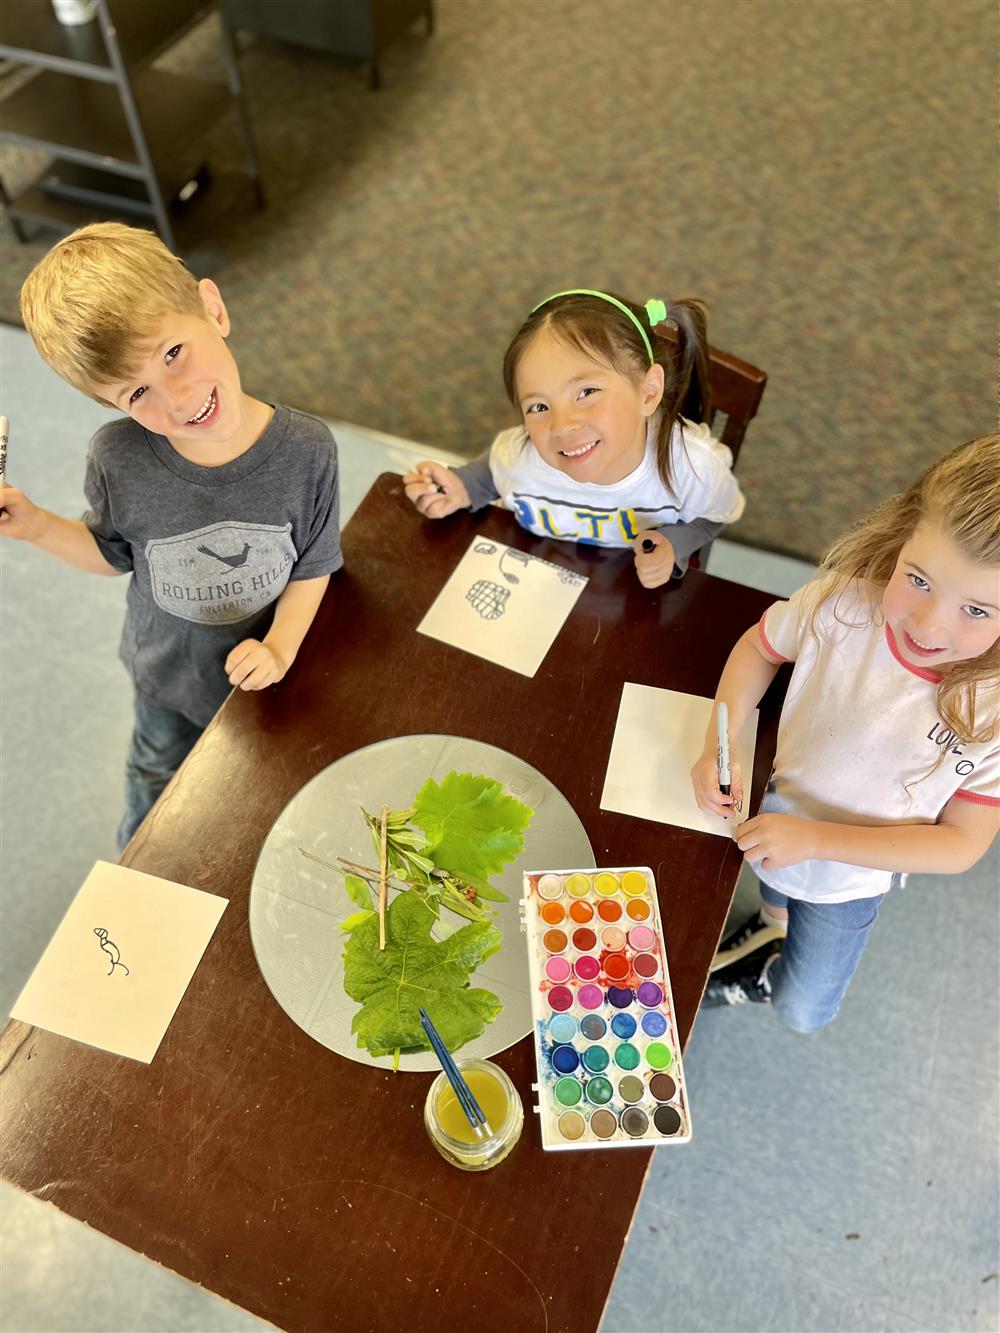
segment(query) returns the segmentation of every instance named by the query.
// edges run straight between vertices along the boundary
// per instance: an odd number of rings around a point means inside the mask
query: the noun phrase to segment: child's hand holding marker
[[[470,498],[463,482],[453,471],[444,465],[433,461],[423,461],[418,463],[415,471],[403,475],[405,494],[423,516],[433,519],[443,518],[470,505]]]
[[[651,529],[640,534],[633,542],[633,548],[636,553],[634,562],[637,575],[642,586],[651,589],[661,586],[669,581],[672,576],[675,565],[675,552],[670,540],[657,530]]]
[[[729,733],[728,707],[724,702],[717,703],[715,735],[707,737],[704,750],[690,772],[697,804],[703,812],[728,819],[741,812],[743,793],[741,767],[731,756]]]

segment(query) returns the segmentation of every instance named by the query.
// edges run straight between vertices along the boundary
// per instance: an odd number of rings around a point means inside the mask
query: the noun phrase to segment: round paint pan
[[[617,1131],[617,1120],[611,1112],[602,1109],[594,1112],[590,1119],[590,1127],[595,1136],[603,1140],[611,1139]]]
[[[605,900],[597,904],[597,913],[601,920],[607,923],[614,923],[621,919],[622,913],[622,907],[618,902],[611,900]]]
[[[573,994],[567,987],[560,985],[555,985],[548,992],[547,997],[550,1008],[557,1012],[566,1012],[573,1006]]]
[[[597,894],[603,897],[610,897],[618,892],[619,884],[617,876],[609,872],[601,872],[594,877],[594,886]]]
[[[640,922],[645,921],[649,918],[651,911],[649,903],[642,899],[633,899],[626,904],[626,910],[630,918],[634,921]]]
[[[656,1073],[649,1079],[649,1089],[651,1094],[657,1102],[664,1103],[671,1101],[676,1095],[677,1087],[673,1078],[665,1073]]]
[[[635,1075],[627,1074],[618,1081],[618,1093],[626,1103],[637,1103],[642,1100],[645,1090],[642,1080]]]
[[[541,876],[537,883],[537,890],[540,897],[547,900],[553,900],[559,898],[562,894],[563,889],[562,882],[559,876],[550,873]]]
[[[605,956],[604,961],[604,971],[609,980],[615,982],[623,982],[628,979],[631,971],[631,966],[627,957],[622,953],[612,953]]]
[[[659,971],[659,963],[654,955],[646,953],[640,953],[633,958],[632,965],[637,975],[644,979],[649,979],[656,976]]]
[[[581,953],[585,953],[589,952],[595,948],[597,941],[597,936],[593,929],[586,927],[580,927],[573,932],[572,939],[573,947]]]
[[[637,988],[636,995],[639,1002],[643,1007],[652,1009],[661,1004],[663,999],[663,991],[660,985],[651,981],[644,981]]]
[[[571,1041],[576,1033],[577,1027],[575,1019],[567,1013],[557,1013],[549,1022],[548,1029],[553,1043],[560,1044]]]
[[[603,1106],[612,1100],[614,1090],[610,1080],[602,1076],[597,1076],[589,1079],[585,1089],[587,1100],[594,1105]]]
[[[661,1105],[655,1111],[653,1117],[654,1126],[661,1135],[668,1136],[674,1135],[682,1128],[682,1119],[680,1114],[673,1106]]]
[[[550,1054],[550,1059],[553,1067],[559,1074],[573,1074],[580,1065],[580,1057],[572,1045],[559,1045],[554,1048]]]
[[[568,1141],[577,1141],[582,1137],[585,1131],[586,1123],[582,1115],[575,1111],[567,1111],[560,1116],[557,1124],[560,1135]]]
[[[561,954],[565,949],[568,943],[568,938],[565,932],[559,929],[550,929],[545,932],[542,939],[543,946],[548,953],[553,954]]]
[[[607,1025],[602,1016],[591,1013],[584,1016],[580,1022],[580,1030],[585,1039],[589,1041],[598,1041],[603,1038],[607,1030]]]
[[[552,957],[547,960],[545,967],[546,977],[551,981],[557,983],[564,983],[569,979],[572,970],[568,961],[561,957]]]
[[[574,873],[567,878],[566,885],[566,891],[571,897],[579,899],[586,896],[590,890],[590,880],[589,876],[579,873]]]
[[[633,1106],[624,1110],[621,1116],[621,1127],[632,1138],[642,1137],[647,1132],[649,1125],[649,1118],[641,1108]]]
[[[627,897],[637,897],[646,894],[647,890],[646,877],[639,871],[628,871],[623,874],[621,881],[621,887]]]
[[[614,1015],[611,1021],[611,1027],[613,1034],[623,1040],[627,1040],[635,1034],[637,1027],[636,1021],[631,1015],[621,1012]]]
[[[643,1015],[641,1022],[643,1032],[648,1036],[655,1039],[664,1035],[667,1031],[669,1026],[665,1017],[660,1012],[652,1011]]]
[[[588,983],[581,986],[577,994],[577,1001],[582,1008],[589,1010],[595,1010],[601,1007],[604,1001],[604,992],[600,987],[592,983]]]
[[[621,1070],[630,1071],[635,1070],[640,1064],[640,1054],[638,1048],[629,1042],[623,1042],[615,1049],[614,1056],[615,1062]]]
[[[645,1054],[646,1061],[652,1069],[660,1071],[669,1069],[673,1062],[673,1055],[667,1044],[656,1041],[649,1044],[646,1049]]]
[[[556,1083],[553,1090],[553,1094],[557,1103],[564,1107],[571,1107],[577,1105],[583,1097],[583,1085],[574,1077],[562,1077]]]
[[[539,914],[544,923],[550,926],[558,926],[565,918],[565,909],[561,903],[557,902],[546,902],[542,904]]]
[[[584,955],[577,959],[574,968],[576,974],[582,981],[593,981],[600,975],[600,962],[591,955]]]
[[[624,1009],[629,1007],[633,1000],[634,996],[632,989],[627,987],[609,986],[607,996],[609,1002],[615,1009]]]
[[[624,931],[616,926],[609,926],[601,931],[601,939],[603,947],[607,950],[617,952],[623,950],[626,944],[626,936]]]
[[[608,1067],[611,1060],[607,1051],[603,1046],[593,1045],[584,1050],[583,1065],[591,1074],[602,1074]]]
[[[594,910],[590,903],[580,900],[571,903],[569,910],[569,915],[573,922],[580,924],[585,924],[591,921],[594,915]]]
[[[628,941],[631,947],[638,951],[645,951],[653,947],[655,943],[655,934],[648,926],[636,925],[631,928],[628,933]]]

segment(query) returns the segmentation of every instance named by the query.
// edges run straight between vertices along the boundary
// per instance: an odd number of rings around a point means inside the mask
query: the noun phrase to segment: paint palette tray
[[[522,910],[527,937],[536,1048],[538,1106],[543,1146],[546,1150],[659,1146],[689,1142],[691,1125],[654,877],[648,866],[524,872]]]

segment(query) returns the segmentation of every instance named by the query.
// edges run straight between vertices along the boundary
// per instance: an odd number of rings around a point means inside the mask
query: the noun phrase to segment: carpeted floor
[[[245,38],[244,73],[270,201],[266,212],[238,219],[187,258],[198,273],[218,279],[234,318],[234,343],[246,383],[253,391],[329,416],[471,454],[509,420],[498,371],[505,343],[535,299],[565,286],[607,286],[635,296],[699,294],[711,303],[711,340],[768,370],[771,380],[739,466],[750,503],[733,539],[814,558],[869,506],[906,484],[935,454],[993,427],[997,8],[987,0],[438,0],[436,32],[428,39],[421,22],[383,58],[384,90],[373,94],[359,65],[260,38]],[[2,315],[16,318],[16,289],[46,242],[19,245],[4,229]],[[169,54],[165,64],[211,75],[218,67],[212,19]],[[16,187],[34,167],[34,154],[8,148],[3,158],[4,184]],[[233,144],[222,132],[208,146],[224,156]]]

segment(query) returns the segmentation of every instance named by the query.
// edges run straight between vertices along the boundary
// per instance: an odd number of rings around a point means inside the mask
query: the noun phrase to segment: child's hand
[[[0,535],[28,541],[35,541],[41,533],[44,523],[45,511],[40,509],[25,495],[17,489],[5,484],[0,491]]]
[[[697,805],[704,813],[723,817],[728,820],[739,812],[743,795],[741,766],[733,757],[730,761],[731,795],[727,796],[721,792],[719,784],[718,759],[716,748],[707,746],[690,772]]]
[[[246,639],[232,649],[226,660],[225,668],[230,684],[247,691],[263,689],[282,680],[290,664],[281,659],[274,650],[265,643],[252,639]]]
[[[648,588],[655,588],[668,582],[672,576],[675,563],[674,549],[669,539],[656,530],[648,530],[638,534],[633,543],[636,573],[642,586]]]
[[[737,844],[751,863],[759,865],[762,870],[779,869],[816,857],[815,841],[816,830],[814,821],[784,814],[767,813],[748,820],[734,834]]]
[[[404,475],[403,480],[406,495],[423,516],[433,519],[442,518],[470,505],[470,499],[464,483],[453,471],[442,464],[430,460],[418,463],[415,471]]]

